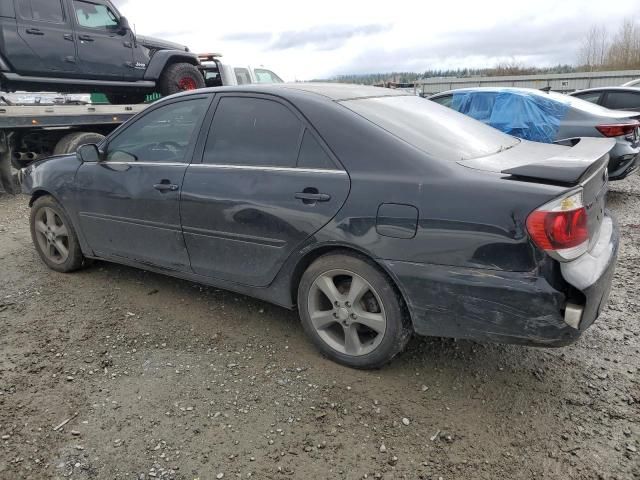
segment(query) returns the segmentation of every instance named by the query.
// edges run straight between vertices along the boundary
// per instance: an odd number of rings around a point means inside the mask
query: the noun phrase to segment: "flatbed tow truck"
[[[40,159],[50,156],[75,152],[80,145],[87,143],[97,143],[121,124],[146,108],[149,104],[121,105],[104,105],[90,104],[82,105],[2,104],[0,108],[0,184],[5,192],[14,194],[19,193],[19,170]]]

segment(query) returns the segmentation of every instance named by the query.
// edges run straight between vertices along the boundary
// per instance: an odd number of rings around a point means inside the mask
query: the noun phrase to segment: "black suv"
[[[205,86],[198,59],[187,47],[173,43],[135,35],[128,22],[109,0],[0,0],[0,88],[4,91],[27,90],[52,90],[61,92],[84,93],[103,92],[113,104],[142,102],[148,93],[157,92],[166,95]]]

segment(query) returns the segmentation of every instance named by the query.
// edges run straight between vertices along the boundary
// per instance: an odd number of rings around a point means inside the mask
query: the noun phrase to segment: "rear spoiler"
[[[602,168],[609,160],[609,153],[616,144],[615,139],[583,137],[572,147],[560,154],[540,162],[523,165],[501,171],[501,173],[511,175],[515,177],[555,182],[574,185]]]

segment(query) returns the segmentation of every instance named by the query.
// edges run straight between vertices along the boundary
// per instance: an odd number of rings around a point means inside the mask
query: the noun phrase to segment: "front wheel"
[[[85,262],[76,233],[70,220],[60,204],[53,198],[49,196],[44,196],[37,199],[33,204],[30,217],[30,226],[32,239],[36,250],[45,264],[50,268],[56,271],[65,273],[79,269]]]
[[[205,87],[205,81],[201,72],[193,65],[186,63],[176,63],[167,66],[162,74],[159,82],[160,92],[163,96],[167,96],[184,91],[193,90]]]
[[[298,308],[305,332],[320,351],[334,361],[355,368],[379,368],[388,362],[404,349],[411,336],[411,328],[400,296],[387,276],[373,262],[361,257],[344,254],[331,254],[319,258],[309,267],[302,277],[298,292]]]

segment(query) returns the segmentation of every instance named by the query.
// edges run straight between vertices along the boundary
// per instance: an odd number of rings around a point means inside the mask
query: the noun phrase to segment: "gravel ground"
[[[599,321],[573,346],[560,349],[539,349],[430,338],[413,340],[407,352],[381,371],[364,372],[347,369],[320,357],[307,342],[294,313],[243,296],[103,262],[69,276],[49,271],[36,256],[29,237],[27,198],[0,195],[0,478],[148,479],[292,478],[335,479],[391,478],[424,479],[537,479],[640,479],[640,177],[612,184],[609,207],[618,215],[622,231],[621,253],[610,302]]]

